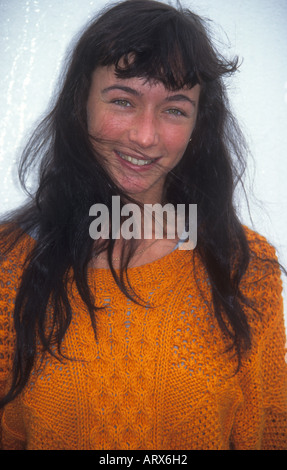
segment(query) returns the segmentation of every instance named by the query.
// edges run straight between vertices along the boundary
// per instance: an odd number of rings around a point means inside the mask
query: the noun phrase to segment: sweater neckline
[[[154,272],[158,272],[162,271],[167,273],[169,269],[174,270],[179,269],[181,265],[185,264],[191,261],[192,257],[190,251],[192,250],[183,250],[177,247],[170,252],[163,256],[157,259],[150,262],[145,263],[141,265],[128,268],[128,275],[137,277],[146,274]],[[91,266],[89,271],[95,275],[98,273],[100,275],[108,275],[112,276],[111,270],[108,268],[103,268],[95,267]],[[120,269],[116,267],[115,272],[119,274]]]

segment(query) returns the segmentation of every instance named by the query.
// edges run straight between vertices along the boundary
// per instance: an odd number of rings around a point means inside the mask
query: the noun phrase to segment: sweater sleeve
[[[262,450],[287,450],[287,376],[286,339],[283,314],[279,314],[274,324],[262,342],[262,354],[261,365],[263,389],[264,423],[261,446]]]
[[[274,249],[261,237],[257,242],[257,257],[252,262],[247,281],[244,288],[245,295],[253,300],[255,309],[250,309],[249,313],[252,335],[252,350],[245,360],[238,378],[242,392],[242,402],[236,413],[233,430],[233,444],[235,449],[282,450],[287,450],[287,376],[286,331],[284,322],[281,275]]]
[[[10,252],[7,258],[0,258],[0,400],[4,398],[7,392],[11,378],[13,363],[15,340],[14,323],[13,316],[15,299],[22,273],[25,256],[27,252],[27,243],[22,243]],[[5,409],[8,407],[0,408],[0,450],[3,446],[5,423]],[[11,449],[16,449],[18,445],[11,443]]]
[[[11,280],[9,270],[7,270],[5,265],[1,264],[0,267],[0,399],[3,399],[7,391],[7,386],[10,374],[12,362],[12,347],[13,339],[12,324],[13,300],[11,290]],[[0,450],[2,447],[2,429],[3,406],[0,409]]]

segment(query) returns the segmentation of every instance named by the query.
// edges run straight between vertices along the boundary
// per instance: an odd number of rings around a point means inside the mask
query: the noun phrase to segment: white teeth
[[[119,156],[123,159],[130,162],[131,163],[135,165],[141,166],[151,164],[152,161],[150,160],[142,160],[131,157],[127,155],[121,154],[123,153],[118,152]]]

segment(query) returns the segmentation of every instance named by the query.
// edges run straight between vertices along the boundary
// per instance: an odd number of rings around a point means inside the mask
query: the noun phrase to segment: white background
[[[250,159],[250,174],[251,188],[256,198],[250,200],[254,228],[268,238],[276,247],[280,259],[287,267],[287,154],[287,14],[287,0],[275,0],[184,0],[182,4],[213,21],[214,34],[228,45],[223,50],[230,56],[237,54],[243,61],[239,74],[229,83],[230,100],[248,140],[252,155]],[[24,198],[17,182],[16,162],[29,132],[35,122],[45,110],[53,93],[67,49],[73,37],[97,11],[105,5],[104,0],[0,0],[0,51],[1,56],[0,99],[0,213],[16,207]],[[252,227],[245,205],[242,209],[243,222]],[[287,285],[285,280],[285,304],[287,307]]]

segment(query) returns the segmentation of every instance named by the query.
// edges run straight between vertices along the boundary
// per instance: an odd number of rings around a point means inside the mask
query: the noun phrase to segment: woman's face
[[[114,181],[128,194],[143,203],[151,203],[162,202],[162,196],[164,184],[167,175],[178,163],[181,159],[189,142],[197,117],[200,88],[199,84],[191,89],[184,88],[175,92],[167,90],[161,82],[151,82],[139,77],[124,79],[117,78],[114,72],[114,66],[109,67],[100,67],[94,72],[87,105],[87,118],[89,134],[94,138],[93,144],[98,153],[102,156],[104,166]]]

